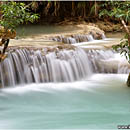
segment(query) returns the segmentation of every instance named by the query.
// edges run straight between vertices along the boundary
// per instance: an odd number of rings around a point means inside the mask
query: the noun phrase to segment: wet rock
[[[103,21],[105,22],[102,21],[98,21],[96,24],[99,28],[106,32],[114,32],[112,31],[117,32],[122,31],[122,29],[123,29],[121,24],[115,24],[111,22],[106,21],[108,22]]]
[[[102,39],[102,34],[97,32],[90,32],[90,33],[93,37],[94,39],[98,40]]]
[[[76,25],[80,28],[82,28],[82,30],[76,32],[70,33],[69,33],[62,35],[56,34],[58,35],[48,38],[55,41],[60,42],[71,44],[83,42],[87,42],[95,39],[102,39],[104,34],[104,31],[103,31],[96,26],[92,25],[84,25],[80,24],[82,25]]]
[[[37,47],[33,46],[35,47],[21,46],[23,47],[15,46],[11,46],[7,49],[7,53],[10,52],[14,52],[19,49],[24,49],[37,51],[38,50],[43,51],[43,53],[44,55],[50,52],[55,52],[63,50],[74,50],[76,47],[70,44],[65,44],[61,45],[57,45],[49,47],[50,46],[46,47],[41,47],[43,48],[39,47]]]

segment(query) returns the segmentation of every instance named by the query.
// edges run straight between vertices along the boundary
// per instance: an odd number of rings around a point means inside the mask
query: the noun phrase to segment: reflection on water
[[[128,125],[130,118],[130,89],[126,86],[125,82],[126,82],[127,75],[97,74],[88,79],[84,79],[84,81],[79,81],[71,83],[56,83],[38,84],[34,84],[23,86],[15,87],[17,88],[2,89],[0,93],[0,109],[1,110],[0,117],[0,128],[3,129],[7,128],[14,129],[25,129],[23,128],[30,129],[36,129],[40,128],[41,129],[45,128],[56,129],[70,128],[77,129],[85,128],[96,129],[117,129],[117,125],[121,125],[123,124]]]
[[[59,33],[68,32],[75,31],[81,28],[78,28],[80,27],[68,25],[64,26],[60,26],[54,25],[56,26],[52,25],[21,25],[16,29],[17,31],[17,35],[21,37],[22,36],[28,36],[40,34],[50,34]],[[120,32],[109,32],[105,34],[107,38],[122,38],[124,35],[124,33]]]
[[[108,32],[107,34],[106,32],[106,37],[111,38],[121,38],[119,39],[123,38],[125,33],[119,32]]]
[[[17,26],[16,32],[17,30],[17,35],[18,37],[33,36],[41,34],[52,34],[57,33],[70,32],[78,29],[78,27],[74,26],[76,27],[70,26],[56,26],[52,25],[54,26],[50,25],[45,25],[47,26],[43,25],[27,25],[21,26],[21,24],[18,28]]]

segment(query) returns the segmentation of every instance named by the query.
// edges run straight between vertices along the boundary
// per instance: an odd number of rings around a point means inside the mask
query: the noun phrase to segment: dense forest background
[[[25,4],[29,6],[31,12],[39,14],[40,18],[39,17],[38,23],[44,24],[47,23],[53,24],[54,23],[58,23],[62,21],[74,21],[76,22],[84,20],[84,21],[89,22],[95,22],[99,20],[106,21],[114,22],[115,23],[119,23],[119,20],[118,20],[113,17],[107,17],[103,18],[99,16],[100,11],[104,9],[104,8],[109,10],[110,6],[111,6],[107,0],[107,2],[101,1],[81,1],[34,1],[32,2],[26,1]],[[117,1],[119,2],[113,2],[116,4],[122,3],[123,4],[127,4],[128,2],[127,0],[126,2],[122,1],[121,2]]]

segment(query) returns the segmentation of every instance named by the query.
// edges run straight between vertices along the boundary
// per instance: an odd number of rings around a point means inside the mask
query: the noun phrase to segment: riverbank
[[[9,46],[36,46],[43,47],[50,46],[61,45],[64,43],[62,42],[57,42],[50,39],[50,38],[60,36],[69,37],[69,36],[81,34],[81,35],[88,34],[89,34],[90,31],[93,30],[93,33],[99,32],[100,36],[103,33],[105,33],[106,37],[109,38],[114,38],[113,40],[111,39],[107,40],[107,43],[106,41],[102,41],[98,40],[95,42],[96,41],[87,42],[89,43],[79,44],[82,46],[84,45],[89,47],[92,48],[89,46],[93,46],[93,48],[110,48],[113,46],[111,45],[119,44],[120,40],[123,36],[123,33],[118,32],[111,32],[107,33],[98,28],[98,26],[94,24],[90,23],[91,24],[85,23],[81,23],[83,24],[73,25],[64,25],[46,26],[42,25],[28,26],[22,26],[21,28],[17,28],[17,35],[16,39],[11,39]],[[90,28],[88,30],[88,26],[92,28]],[[24,30],[22,35],[22,31],[20,30]],[[77,44],[78,46],[77,42],[75,45]],[[99,47],[96,47],[97,46]]]
[[[106,21],[108,22],[101,21],[97,21],[93,23],[83,21],[83,20],[78,22],[72,21],[66,20],[68,21],[63,21],[58,23],[52,24],[48,24],[46,25],[42,24],[38,24],[30,25],[32,24],[26,25],[21,25],[16,29],[17,31],[17,38],[21,38],[22,37],[26,38],[26,37],[30,36],[34,38],[35,36],[39,36],[41,34],[56,34],[63,33],[67,33],[71,32],[69,33],[77,32],[77,31],[81,32],[82,28],[84,31],[84,26],[86,29],[85,25],[94,26],[101,29],[102,30],[106,33],[110,32],[114,33],[112,32],[121,32],[119,33],[123,32],[123,29],[121,24],[117,23],[116,24],[112,22]]]

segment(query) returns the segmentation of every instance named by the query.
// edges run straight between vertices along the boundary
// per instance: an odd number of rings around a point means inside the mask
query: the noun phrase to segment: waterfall
[[[88,35],[82,34],[77,34],[69,36],[65,36],[67,37],[60,35],[62,36],[51,37],[50,40],[57,41],[57,42],[61,42],[65,43],[72,44],[83,42],[87,42],[95,40],[99,38],[100,36],[101,39],[105,39],[106,37],[104,33],[102,34],[98,34],[97,36],[95,35],[94,37],[94,34],[86,34]]]
[[[67,49],[60,48],[62,49],[55,48],[50,51],[47,50],[47,48],[40,49],[36,49],[27,48],[23,49],[10,49],[8,53],[8,57],[2,62],[0,64],[0,82],[1,86],[14,86],[18,84],[34,83],[51,82],[69,82],[76,81],[91,75],[93,73],[130,73],[130,66],[126,59],[121,57],[120,54],[118,54],[111,50],[87,50],[86,53],[83,49],[79,48]]]
[[[61,36],[54,37],[50,38],[50,39],[54,41],[61,42],[65,43],[72,44],[83,42],[86,42],[94,40],[93,36],[91,34],[87,35],[79,34],[75,34],[77,35],[73,35],[70,37],[65,37],[61,35]]]
[[[109,50],[89,50],[85,53],[87,53],[89,60],[91,63],[92,69],[93,67],[93,72],[96,73],[115,73],[124,74],[122,73],[126,74],[130,73],[130,65],[125,58],[126,57],[121,57],[120,54],[113,52],[115,51]]]
[[[106,37],[104,33],[102,35],[102,39],[105,39]]]
[[[89,41],[93,41],[94,39],[92,35],[87,35],[88,42]]]
[[[25,48],[27,49],[18,49],[12,50],[8,52],[8,57],[1,63],[0,64],[0,79],[2,86],[14,86],[18,84],[33,83],[33,82],[37,83],[44,82],[69,82],[81,79],[92,73],[90,65],[88,59],[87,53],[83,50],[79,48],[75,48],[75,50],[68,50],[64,49],[59,51],[47,52],[46,51],[46,47],[45,49],[37,50],[29,49]]]

